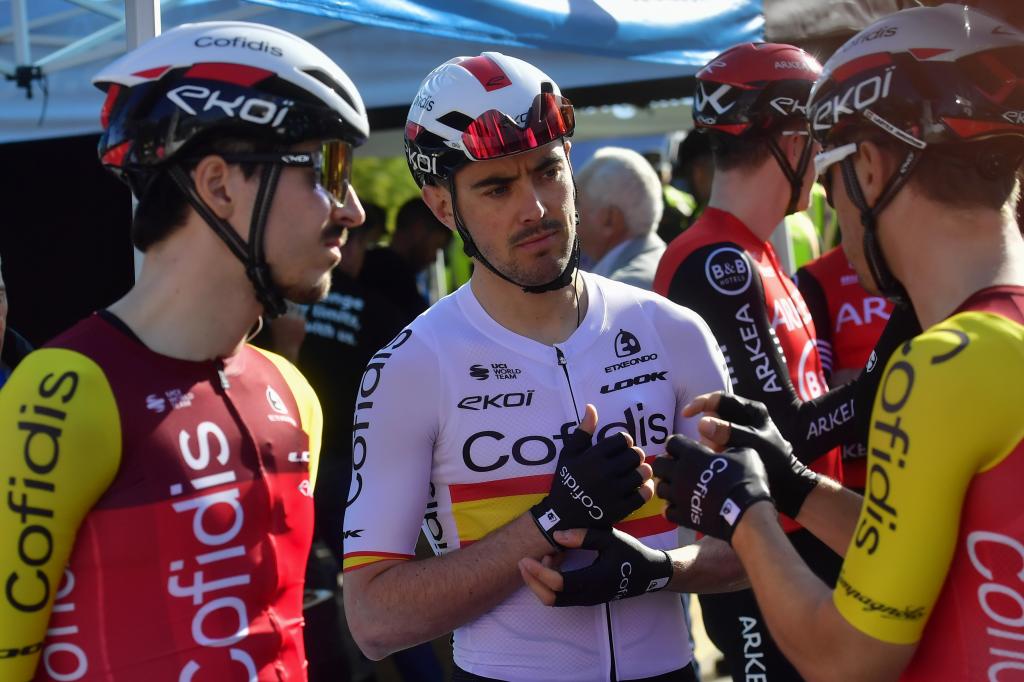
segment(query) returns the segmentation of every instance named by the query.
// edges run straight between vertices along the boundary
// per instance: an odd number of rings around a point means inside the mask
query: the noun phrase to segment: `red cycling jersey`
[[[836,247],[798,270],[796,280],[813,318],[818,336],[818,345],[827,377],[831,378],[841,373],[859,372],[866,364],[892,312],[893,304],[881,296],[873,295],[864,288],[841,247]],[[843,443],[843,466],[844,484],[863,490],[865,481],[866,448],[862,442]]]
[[[0,517],[4,546],[0,567],[9,588],[0,603],[0,678],[18,680],[35,668],[35,680],[305,680],[301,598],[313,518],[310,466],[319,446],[320,413],[315,397],[297,370],[282,359],[249,346],[222,361],[190,362],[151,352],[116,318],[108,314],[87,319],[23,361],[0,397],[0,433],[6,442],[25,443],[0,465],[12,502]]]
[[[709,207],[695,224],[670,244],[660,263],[654,282],[655,291],[699,313],[708,323],[725,355],[734,389],[739,395],[764,402],[783,434],[793,443],[798,453],[814,452],[808,458],[814,470],[841,481],[839,449],[841,427],[854,421],[853,395],[843,396],[835,392],[824,398],[827,388],[815,340],[814,323],[799,291],[782,269],[770,244],[756,237],[738,218],[724,211]],[[812,410],[807,402],[819,397],[828,402]],[[783,517],[784,527],[789,532],[799,526]]]

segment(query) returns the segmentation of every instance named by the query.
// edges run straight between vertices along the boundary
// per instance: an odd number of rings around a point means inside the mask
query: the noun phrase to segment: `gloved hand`
[[[731,422],[730,436],[727,442],[728,446],[751,448],[757,452],[767,472],[769,488],[778,510],[791,518],[795,519],[808,495],[817,485],[818,475],[795,457],[791,444],[785,440],[772,421],[764,404],[735,395],[721,394],[718,399],[717,413],[721,418]]]
[[[633,448],[632,438],[623,433],[616,433],[591,446],[591,434],[580,426],[567,438],[559,456],[550,491],[540,502],[531,508],[531,514],[539,529],[555,548],[563,549],[551,536],[555,531],[576,528],[608,528],[642,506],[645,501],[639,490],[646,480],[638,468],[643,462],[643,455]],[[584,420],[584,424],[596,426],[596,412],[588,405],[588,415]]]
[[[554,606],[586,606],[600,604],[619,599],[628,598],[663,589],[671,579],[673,567],[667,552],[649,548],[633,537],[616,529],[604,529],[590,528],[586,533],[579,548],[599,551],[597,559],[587,567],[562,573],[563,589],[556,593]]]
[[[749,448],[728,448],[719,454],[685,436],[673,435],[666,444],[668,455],[655,460],[653,467],[656,476],[660,479],[655,492],[669,503],[664,514],[668,520],[731,543],[732,534],[743,515],[750,506],[760,501],[770,501],[766,472],[757,454]]]

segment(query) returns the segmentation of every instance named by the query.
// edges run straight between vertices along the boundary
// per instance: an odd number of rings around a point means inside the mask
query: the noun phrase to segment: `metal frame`
[[[15,50],[15,62],[0,59],[0,72],[13,75],[18,67],[39,67],[43,75],[71,68],[87,62],[111,59],[161,32],[161,13],[183,4],[186,0],[81,0],[63,0],[71,7],[30,21],[27,12],[27,0],[10,0],[12,15],[11,27],[0,30],[0,43],[13,42]],[[109,24],[83,37],[64,36],[41,32],[53,24],[87,13],[93,13],[111,20]],[[251,5],[224,12],[208,19],[246,19],[274,10],[265,6]],[[33,61],[32,52],[34,48],[59,48]]]

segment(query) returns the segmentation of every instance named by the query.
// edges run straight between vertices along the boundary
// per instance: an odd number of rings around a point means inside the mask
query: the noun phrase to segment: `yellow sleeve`
[[[0,391],[0,483],[6,488],[0,510],[0,583],[5,587],[0,604],[0,680],[29,680],[35,672],[54,599],[83,519],[113,481],[121,460],[120,416],[109,384],[100,367],[84,355],[64,349],[43,349],[27,355]]]
[[[867,488],[856,531],[850,544],[832,600],[846,620],[864,633],[889,643],[910,644],[918,641],[941,590],[955,550],[963,501],[974,474],[996,465],[1011,452],[1024,435],[1020,411],[1024,398],[1024,348],[1020,325],[987,313],[965,313],[945,321],[909,342],[890,359],[873,406],[868,446]]]
[[[309,440],[309,478],[311,486],[315,487],[319,456],[321,445],[323,418],[321,406],[313,389],[306,379],[294,365],[282,356],[258,347],[251,346],[266,357],[276,366],[291,389],[299,408],[303,429],[307,433]]]

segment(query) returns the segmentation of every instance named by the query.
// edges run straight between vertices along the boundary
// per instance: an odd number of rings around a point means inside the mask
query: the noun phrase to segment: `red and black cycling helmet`
[[[776,129],[783,124],[804,119],[808,95],[822,68],[816,59],[801,49],[791,45],[771,43],[747,43],[732,47],[716,57],[697,73],[693,109],[695,127],[736,136],[762,134]]]
[[[263,254],[263,230],[279,174],[283,165],[312,165],[319,173],[321,185],[340,203],[346,200],[353,148],[365,141],[369,133],[366,111],[356,87],[340,67],[315,46],[281,28],[232,20],[181,25],[150,40],[106,67],[92,79],[94,84],[107,93],[100,120],[103,128],[98,151],[102,164],[127,183],[140,199],[154,180],[163,172],[175,182],[195,209],[242,262],[268,315],[274,316],[284,311],[284,299],[272,279]],[[263,172],[248,243],[233,228],[210,211],[198,195],[185,166],[198,142],[228,137],[253,141],[267,148],[283,151],[300,142],[319,141],[322,147],[317,152],[262,158]]]
[[[816,59],[801,49],[792,45],[771,43],[746,43],[732,47],[713,59],[697,73],[693,107],[694,126],[715,136],[763,137],[791,185],[791,196],[787,214],[795,210],[803,184],[803,177],[809,163],[811,145],[808,139],[796,168],[791,167],[774,138],[774,133],[784,126],[794,123],[803,124],[806,118],[806,105],[810,91],[822,68]]]
[[[947,4],[904,10],[877,21],[850,39],[826,62],[821,77],[812,90],[808,111],[812,135],[827,149],[815,161],[820,173],[833,163],[839,163],[848,196],[861,213],[867,260],[880,291],[897,300],[906,296],[884,261],[876,236],[876,217],[906,182],[927,148],[952,152],[978,148],[979,154],[972,160],[983,174],[1019,166],[1024,152],[1024,34],[1007,23],[968,6]],[[867,134],[897,140],[906,154],[873,207],[867,205],[853,167],[854,140]],[[979,146],[971,143],[1003,138],[1012,144]]]

